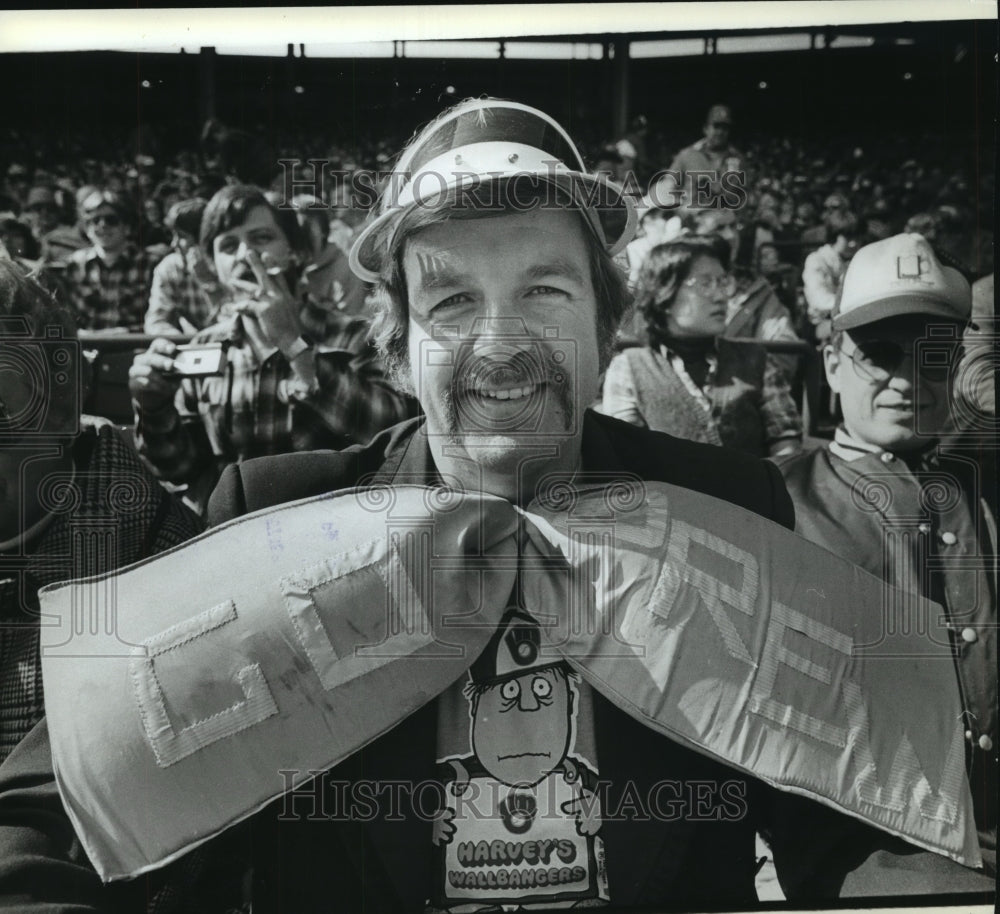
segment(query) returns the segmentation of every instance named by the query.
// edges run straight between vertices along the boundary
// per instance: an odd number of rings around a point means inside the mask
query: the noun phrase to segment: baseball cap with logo
[[[426,126],[402,153],[389,179],[374,215],[357,238],[350,252],[350,266],[357,276],[370,283],[378,280],[395,226],[403,215],[415,208],[444,209],[459,199],[467,206],[472,194],[491,183],[526,177],[535,188],[540,181],[560,190],[572,209],[577,209],[611,256],[617,255],[634,236],[637,222],[634,203],[622,187],[604,175],[588,173],[573,141],[557,122],[540,110],[518,103],[487,98],[460,103]]]
[[[483,652],[470,668],[471,681],[478,685],[492,685],[521,676],[530,671],[556,666],[561,662],[560,658],[542,653],[541,633],[537,620],[520,610],[514,609],[507,612]]]
[[[971,309],[971,289],[968,282],[957,269],[942,264],[925,238],[915,233],[896,235],[860,248],[851,261],[845,274],[840,301],[833,319],[834,330],[847,330],[888,318],[906,315],[925,315],[964,323],[969,320]]]

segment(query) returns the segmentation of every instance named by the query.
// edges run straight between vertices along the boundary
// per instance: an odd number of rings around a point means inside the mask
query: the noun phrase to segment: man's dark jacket
[[[255,816],[164,870],[108,893],[122,910],[140,910],[152,899],[154,911],[226,911],[253,895],[253,914],[422,912],[431,888],[432,858],[431,823],[412,816],[363,822],[324,816],[315,784],[276,801]],[[595,729],[600,777],[612,785],[604,801],[607,811],[621,808],[626,787],[642,798],[659,782],[745,782],[749,813],[737,821],[696,821],[690,814],[676,821],[606,818],[602,828],[613,907],[647,905],[686,909],[716,905],[738,909],[754,902],[756,814],[768,792],[761,783],[667,740],[625,715],[595,692]],[[720,448],[681,440],[588,411],[584,423],[582,471],[609,480],[627,473],[711,494],[792,528],[795,514],[779,473],[773,464]],[[306,452],[252,460],[227,468],[211,500],[208,517],[213,525],[256,510],[358,484],[428,484],[437,478],[420,418],[388,429],[365,446],[338,452]],[[436,702],[432,702],[324,776],[334,782],[435,780]],[[34,858],[22,867],[32,887],[52,898],[61,876],[92,892],[79,863]],[[13,759],[17,768],[0,776],[0,816],[11,781],[29,789],[32,776],[38,779],[39,745],[48,754],[44,726],[34,734],[35,751]],[[72,842],[63,833],[34,838],[35,854],[52,856],[51,847]],[[53,811],[41,827],[64,828]]]

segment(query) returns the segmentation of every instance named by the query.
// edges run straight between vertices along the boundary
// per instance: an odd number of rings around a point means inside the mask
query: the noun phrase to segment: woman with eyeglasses
[[[193,343],[226,346],[226,358],[220,370],[183,375],[175,341],[159,337],[131,365],[129,381],[136,417],[135,434],[138,449],[162,479],[187,487],[187,501],[201,511],[224,466],[247,458],[320,448],[340,448],[367,441],[380,430],[412,415],[409,401],[388,383],[368,339],[368,321],[325,312],[310,294],[309,278],[301,269],[308,255],[307,241],[291,208],[277,207],[257,187],[232,185],[214,194],[202,214],[200,244],[230,300],[225,302],[216,323],[195,335]]]
[[[717,236],[683,238],[653,248],[642,269],[636,292],[636,310],[644,324],[646,345],[624,350],[614,358],[606,373],[601,411],[629,422],[681,437],[736,449],[759,457],[793,453],[801,448],[802,424],[783,373],[759,344],[731,341],[720,337],[726,325],[728,299],[733,290],[729,244]]]

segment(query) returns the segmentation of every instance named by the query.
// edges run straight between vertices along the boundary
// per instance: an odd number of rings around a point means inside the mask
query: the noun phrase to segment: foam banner
[[[64,803],[93,864],[105,880],[132,877],[165,864],[257,811],[286,790],[349,756],[452,685],[476,659],[499,622],[519,572],[525,607],[541,622],[545,652],[568,661],[586,681],[626,712],[675,741],[972,867],[980,863],[964,760],[958,687],[947,642],[913,620],[939,620],[935,604],[895,592],[884,583],[768,520],[718,500],[665,484],[635,482],[604,487],[554,486],[524,511],[497,497],[412,486],[349,490],[243,516],[168,552],[110,575],[50,586],[41,591],[43,672],[54,765]]]

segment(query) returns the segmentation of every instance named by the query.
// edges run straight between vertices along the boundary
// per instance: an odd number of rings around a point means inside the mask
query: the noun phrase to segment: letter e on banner
[[[829,687],[832,680],[831,671],[795,653],[783,643],[787,630],[796,631],[849,657],[854,646],[851,638],[776,601],[772,605],[772,613],[759,670],[751,691],[749,705],[751,711],[785,727],[789,727],[835,747],[842,748],[846,746],[847,732],[843,729],[806,713],[772,697],[779,666],[783,664]]]

